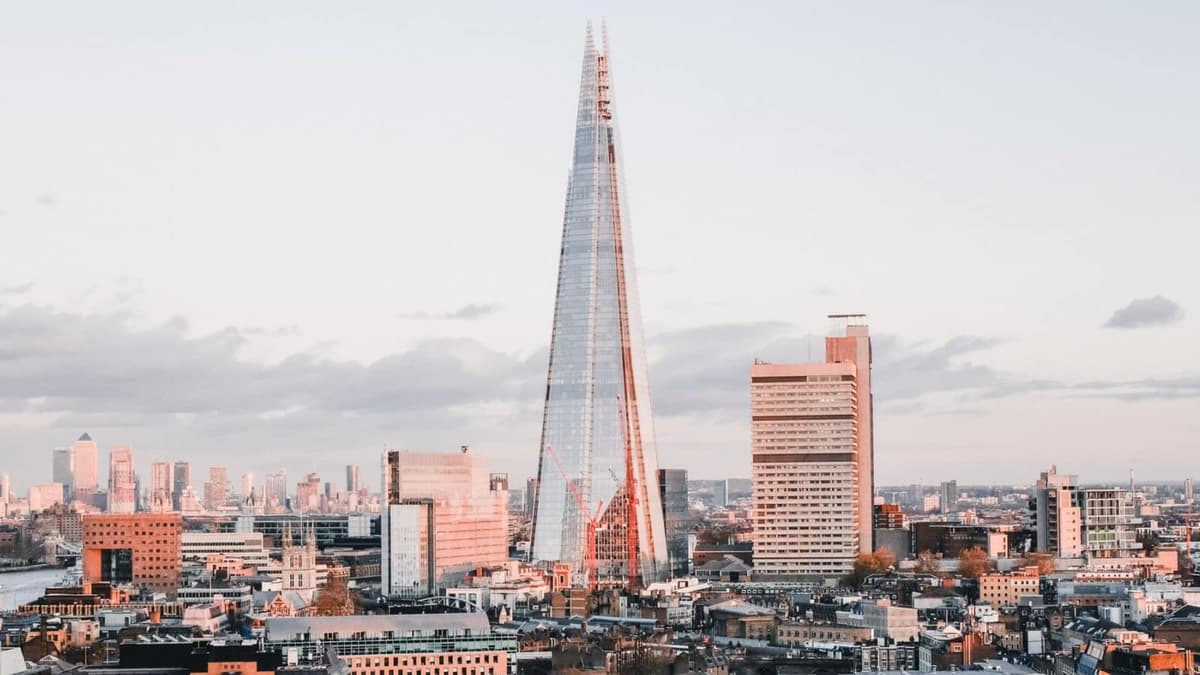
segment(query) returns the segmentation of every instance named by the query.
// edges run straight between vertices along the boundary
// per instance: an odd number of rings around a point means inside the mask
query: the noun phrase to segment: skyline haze
[[[143,478],[152,460],[191,460],[199,478],[210,464],[263,476],[286,464],[293,484],[311,470],[336,483],[345,464],[371,465],[385,447],[437,452],[468,444],[496,469],[523,479],[536,469],[568,146],[578,89],[578,42],[592,5],[540,3],[517,10],[474,4],[445,10],[366,3],[342,10],[306,3],[219,7],[70,4],[72,12],[31,5],[0,9],[0,79],[8,84],[0,110],[0,226],[9,243],[0,274],[0,455],[18,490],[51,476],[52,452],[87,432],[99,442],[102,466],[113,446],[132,446]],[[1146,479],[1186,476],[1200,436],[1195,267],[1200,97],[1199,7],[1185,3],[1034,6],[873,5],[870,13],[835,4],[645,10],[619,2],[606,7],[621,114],[660,465],[703,478],[750,475],[748,366],[754,358],[797,364],[819,350],[830,312],[865,312],[873,330],[877,483],[969,481],[983,464],[993,480],[1032,483],[1051,463],[1090,481],[1122,481],[1131,465]]]

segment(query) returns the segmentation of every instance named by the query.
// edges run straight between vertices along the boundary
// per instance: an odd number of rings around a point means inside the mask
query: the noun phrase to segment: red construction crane
[[[590,513],[585,502],[574,481],[569,478],[560,460],[550,444],[546,444],[546,449],[567,486],[577,503],[577,507],[586,520],[587,527],[584,557],[584,565],[587,572],[587,584],[590,589],[596,589],[597,583],[596,534],[598,521],[603,511],[603,501],[598,502],[595,513]]]
[[[637,590],[640,584],[639,563],[638,559],[639,549],[637,513],[637,492],[636,477],[633,465],[633,449],[630,437],[634,434],[629,426],[625,408],[619,396],[617,402],[619,408],[624,438],[625,466],[626,512],[626,523],[627,585],[631,591]],[[627,376],[632,378],[632,373],[628,372]]]

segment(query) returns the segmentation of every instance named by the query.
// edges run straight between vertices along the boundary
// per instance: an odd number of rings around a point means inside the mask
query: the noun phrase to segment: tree
[[[1045,576],[1054,572],[1056,568],[1054,558],[1049,553],[1029,552],[1020,560],[1023,567],[1037,566],[1039,576]]]
[[[938,559],[930,550],[926,549],[918,555],[914,571],[921,574],[940,574],[941,571]]]
[[[966,578],[975,579],[991,570],[992,566],[992,561],[985,550],[977,546],[962,550],[960,555],[958,571],[960,575]]]
[[[354,601],[343,578],[331,576],[325,586],[319,593],[314,604],[314,613],[318,616],[342,616],[355,614],[356,610]]]
[[[870,575],[884,573],[895,567],[896,557],[892,552],[886,549],[878,549],[872,553],[860,554],[855,559],[852,572],[842,579],[842,584],[856,588],[860,587],[865,579]]]

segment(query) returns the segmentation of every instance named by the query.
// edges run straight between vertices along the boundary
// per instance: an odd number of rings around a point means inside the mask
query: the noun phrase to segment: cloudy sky
[[[778,361],[819,359],[829,312],[867,312],[875,336],[878,481],[1029,481],[1050,463],[1089,479],[1200,476],[1200,453],[1200,234],[1200,5],[1191,2],[933,3],[654,3],[502,3],[283,2],[10,2],[0,10],[0,462],[18,489],[50,475],[50,451],[88,430],[103,446],[132,443],[143,466],[158,457],[260,472],[283,466],[335,476],[345,462],[374,466],[383,448],[450,450],[466,443],[520,479],[534,470],[584,22],[608,19],[662,462],[701,477],[748,476],[748,364],[756,357]]]

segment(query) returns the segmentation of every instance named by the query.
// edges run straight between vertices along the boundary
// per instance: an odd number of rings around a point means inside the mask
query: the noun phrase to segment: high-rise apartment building
[[[132,448],[125,446],[117,446],[110,449],[110,459],[108,493],[108,513],[134,513],[137,509],[137,484],[133,452]]]
[[[173,472],[172,501],[173,510],[178,511],[183,511],[183,497],[185,492],[189,492],[192,484],[190,463],[186,462],[175,462],[173,466]]]
[[[360,488],[360,473],[359,466],[356,464],[346,465],[346,490],[347,494],[357,493]]]
[[[1186,478],[1184,484],[1184,492],[1183,496],[1185,504],[1191,505],[1194,501],[1194,495],[1193,480],[1190,478]]]
[[[71,448],[57,448],[53,450],[52,461],[52,481],[63,485],[65,494],[65,499],[70,500],[71,496],[73,476],[73,458]]]
[[[10,492],[11,488],[10,475],[8,472],[0,473],[0,502],[7,503],[11,498],[11,494]]]
[[[223,508],[228,504],[230,496],[230,486],[226,467],[212,466],[209,471],[209,478],[204,487],[204,505],[206,509],[215,510]]]
[[[1137,520],[1134,515],[1132,494],[1121,488],[1087,488],[1078,490],[1077,499],[1082,515],[1082,547],[1089,557],[1120,557],[1130,555],[1140,548],[1136,538]]]
[[[959,495],[957,483],[954,479],[950,481],[945,481],[940,484],[940,505],[942,513],[952,513],[956,511],[957,504],[959,500]]]
[[[1033,502],[1038,551],[1060,557],[1078,557],[1082,552],[1082,516],[1077,497],[1077,476],[1057,473],[1056,467],[1052,466],[1050,470],[1042,473],[1035,486]]]
[[[658,473],[660,500],[663,506],[664,524],[668,550],[669,574],[673,577],[686,576],[689,571],[690,556],[688,548],[688,516],[689,512],[688,489],[688,473],[686,469],[660,469]]]
[[[579,578],[591,578],[593,565],[599,577],[652,581],[665,574],[668,556],[657,483],[657,463],[630,226],[621,173],[621,155],[615,122],[607,43],[597,50],[589,30],[586,38],[572,164],[567,194],[542,431],[531,556],[534,560],[572,563]]]
[[[83,581],[90,582],[129,583],[174,596],[180,585],[181,573],[181,517],[178,513],[144,514],[88,514],[83,517]]]
[[[486,460],[465,450],[460,453],[424,453],[388,451],[383,454],[383,503],[381,507],[381,575],[383,592],[393,595],[422,595],[459,583],[465,574],[480,566],[500,565],[508,561],[507,512],[507,475],[489,474]]]
[[[92,504],[100,487],[99,454],[98,446],[88,433],[83,433],[71,447],[72,465],[72,495],[73,499],[86,503]]]
[[[776,364],[757,362],[751,366],[752,483],[754,512],[753,548],[756,575],[785,579],[841,577],[851,571],[856,556],[873,548],[873,463],[871,421],[870,341],[862,316],[850,316],[845,337],[826,338],[826,363]]]

